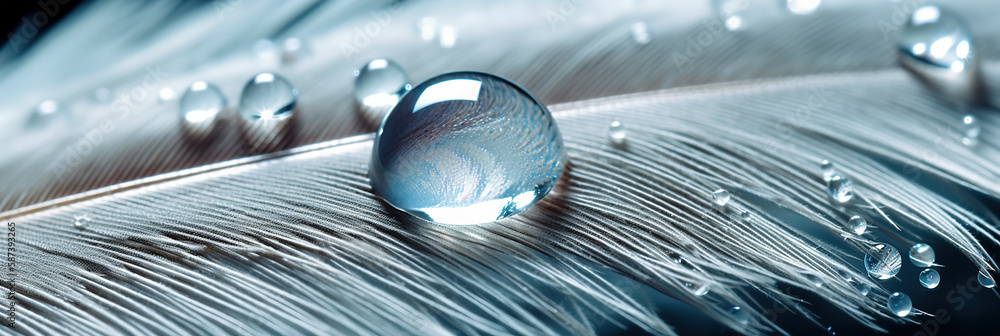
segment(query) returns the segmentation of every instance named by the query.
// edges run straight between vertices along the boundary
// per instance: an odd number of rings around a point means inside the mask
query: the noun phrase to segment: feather
[[[686,317],[661,315],[639,293],[681,304],[742,334],[787,333],[766,308],[774,303],[821,327],[825,323],[785,288],[807,292],[869,330],[885,331],[887,289],[856,266],[858,257],[877,239],[908,243],[934,238],[947,242],[981,269],[997,270],[988,250],[998,245],[997,217],[988,204],[1000,193],[997,139],[988,133],[1000,123],[993,113],[976,114],[987,133],[975,147],[962,146],[955,135],[961,111],[928,93],[920,83],[894,65],[895,53],[875,22],[892,19],[891,5],[829,0],[811,17],[795,17],[764,4],[751,8],[747,30],[722,34],[685,68],[670,59],[690,45],[686,37],[713,32],[698,19],[713,19],[711,9],[669,4],[587,2],[556,24],[538,6],[524,1],[448,18],[461,34],[453,48],[443,48],[418,39],[412,23],[429,13],[462,12],[455,4],[407,2],[363,51],[346,58],[341,49],[359,28],[379,20],[355,14],[389,9],[365,2],[275,5],[241,0],[230,7],[99,2],[87,5],[23,56],[0,85],[18,110],[29,110],[39,86],[56,82],[56,70],[39,70],[58,59],[55,52],[82,48],[79,43],[60,44],[81,36],[92,42],[116,28],[97,24],[115,17],[138,26],[99,45],[107,63],[86,60],[101,76],[75,69],[52,95],[82,97],[97,82],[131,92],[158,63],[171,70],[160,86],[178,90],[191,81],[210,78],[232,98],[252,74],[278,66],[242,52],[257,38],[311,34],[311,57],[279,69],[301,89],[300,126],[286,149],[260,154],[241,146],[234,126],[208,144],[191,144],[182,138],[173,104],[156,102],[154,90],[132,110],[83,102],[73,116],[78,122],[31,133],[17,129],[27,117],[3,112],[4,126],[19,134],[1,157],[0,218],[17,224],[17,332],[27,334],[524,334],[596,334],[611,325],[673,336]],[[570,163],[557,189],[523,215],[471,228],[427,224],[397,212],[372,193],[366,177],[373,130],[351,110],[351,70],[370,58],[389,55],[420,79],[451,70],[482,70],[512,78],[550,105],[569,149]],[[856,199],[845,206],[829,201],[818,163],[826,158],[855,183]],[[856,211],[880,226],[877,234],[853,236],[842,225]],[[964,13],[973,28],[990,27],[989,4],[967,1]],[[628,39],[629,23],[642,19],[650,24],[652,43],[639,46]],[[115,125],[88,155],[80,155],[80,143],[106,120]],[[626,146],[611,146],[605,134],[613,119],[626,124]],[[987,78],[997,76],[995,47],[981,47]],[[710,192],[722,188],[734,194],[727,207],[714,207]],[[511,46],[484,43],[496,30],[512,40]],[[87,230],[74,229],[72,220],[83,213],[93,220]],[[868,297],[855,290],[860,282],[874,289]],[[728,310],[741,306],[748,323]],[[703,286],[711,291],[703,296],[690,290]],[[129,47],[154,35],[153,43]],[[833,26],[837,36],[820,39]]]

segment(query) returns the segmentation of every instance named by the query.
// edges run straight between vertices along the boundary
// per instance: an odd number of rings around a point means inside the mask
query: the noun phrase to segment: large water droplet
[[[624,125],[620,122],[616,120],[611,123],[608,128],[607,134],[610,141],[612,145],[617,146],[621,146],[625,144],[627,136],[626,130]]]
[[[986,288],[991,288],[995,287],[995,282],[989,274],[988,275],[986,270],[980,270],[980,272],[978,272],[978,280],[981,285]]]
[[[631,29],[632,35],[633,40],[640,44],[644,45],[649,43],[651,39],[648,30],[646,23],[641,21],[633,24]]]
[[[896,275],[899,271],[902,265],[901,257],[898,251],[892,246],[882,243],[877,243],[871,247],[865,256],[864,260],[866,269],[870,276],[881,280],[888,279]]]
[[[277,145],[290,133],[294,118],[298,95],[298,90],[282,77],[271,73],[260,73],[252,78],[246,85],[242,92],[239,108],[241,124],[244,138],[250,146],[256,150],[267,150]]]
[[[828,181],[836,174],[836,170],[832,162],[827,160],[823,160],[820,165],[820,168],[824,181]]]
[[[712,198],[715,205],[720,206],[725,206],[731,198],[730,194],[727,190],[723,189],[718,189],[712,193]]]
[[[864,234],[867,229],[867,222],[864,218],[859,215],[853,215],[848,222],[848,226],[852,232],[856,234],[856,235],[860,235]]]
[[[363,68],[356,72],[356,77],[354,85],[354,94],[362,113],[366,119],[377,124],[385,115],[411,87],[406,73],[396,62],[386,59],[376,59],[367,63]]]
[[[227,101],[221,90],[215,85],[202,81],[197,81],[192,84],[182,95],[179,101],[180,120],[186,134],[196,139],[203,139],[210,135],[218,121],[218,116],[221,111],[225,109]]]
[[[912,310],[912,302],[910,298],[905,294],[898,292],[894,292],[889,296],[887,304],[888,309],[894,314],[900,317],[904,317],[910,314]]]
[[[936,259],[935,253],[932,247],[926,244],[922,243],[914,244],[909,251],[909,258],[913,264],[919,267],[929,267],[933,266]]]
[[[978,142],[979,136],[981,132],[981,127],[979,122],[973,115],[967,115],[962,118],[962,137],[961,141],[964,145],[969,146],[975,146]]]
[[[931,289],[936,288],[939,284],[941,279],[939,272],[933,269],[928,268],[921,271],[918,277],[920,284],[926,288]]]
[[[500,77],[478,72],[458,72],[437,76],[413,88],[390,112],[379,127],[374,144],[369,176],[372,187],[389,205],[420,218],[445,224],[476,224],[502,219],[525,210],[543,197],[555,186],[568,160],[560,132],[547,108],[522,88]]]
[[[30,129],[36,129],[44,127],[53,123],[57,120],[69,120],[69,112],[64,108],[55,100],[46,100],[39,103],[33,110],[27,122],[27,127]]]
[[[935,6],[923,6],[914,10],[909,20],[903,28],[897,44],[901,54],[900,59],[902,65],[924,81],[951,98],[964,102],[978,99],[977,95],[981,94],[978,79],[978,66],[971,34],[962,19],[950,12]]]
[[[740,306],[735,306],[730,309],[730,313],[733,317],[736,322],[742,324],[747,324],[749,320],[749,316]]]
[[[80,216],[75,216],[74,219],[73,226],[77,229],[83,230],[87,228],[90,224],[91,223],[91,219],[86,215],[78,215]]]
[[[848,202],[852,199],[854,194],[852,181],[846,177],[839,175],[833,175],[827,182],[827,192],[831,199],[839,203],[844,203]]]

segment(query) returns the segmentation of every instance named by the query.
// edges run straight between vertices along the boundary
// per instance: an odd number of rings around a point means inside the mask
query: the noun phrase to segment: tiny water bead
[[[993,278],[984,270],[980,270],[977,275],[979,283],[984,287],[987,288],[991,288],[995,287],[995,282]]]
[[[933,269],[928,268],[921,271],[918,277],[920,284],[926,288],[931,289],[936,288],[939,284],[941,279],[939,272]]]
[[[900,317],[904,317],[910,314],[912,310],[912,302],[910,298],[905,294],[900,292],[893,292],[889,297],[887,302],[887,306],[890,311],[894,314]]]
[[[713,201],[716,205],[721,207],[726,205],[729,201],[731,197],[729,192],[724,189],[718,189],[712,193],[712,197]]]
[[[865,256],[864,260],[866,269],[869,275],[880,280],[888,279],[896,275],[899,271],[902,265],[901,257],[898,251],[892,246],[882,243],[877,243],[871,247]]]
[[[935,265],[934,263],[936,259],[935,253],[932,247],[926,244],[922,243],[914,244],[909,251],[909,258],[913,264],[919,267],[930,267]]]
[[[870,287],[865,284],[858,282],[860,283],[855,284],[855,288],[859,291],[859,293],[866,297],[870,292]]]
[[[384,59],[374,59],[366,64],[362,69],[356,71],[356,78],[354,84],[354,95],[362,113],[368,120],[375,123],[380,122],[384,116],[411,87],[408,77],[402,67],[392,60]]]
[[[827,160],[823,160],[820,165],[821,173],[824,181],[829,181],[835,174],[836,176],[836,171],[834,166],[831,162]]]
[[[852,199],[854,194],[852,181],[846,177],[839,175],[833,175],[827,182],[827,192],[831,199],[839,203],[844,203],[848,202]]]
[[[643,45],[650,43],[650,38],[647,26],[645,22],[640,21],[633,24],[631,28],[632,36],[633,40],[637,43]]]
[[[288,81],[282,77],[274,74],[265,72],[254,76],[245,86],[242,92],[239,108],[240,119],[244,138],[254,149],[265,150],[279,142],[289,133],[293,119],[299,91]]]
[[[824,281],[823,280],[819,275],[811,273],[807,273],[806,272],[805,277],[810,284],[818,288],[823,286],[824,285]]]
[[[689,283],[685,283],[685,287],[694,295],[697,296],[703,296],[709,293],[710,291],[709,287],[706,285],[695,284]]]
[[[962,137],[961,141],[964,145],[969,146],[975,146],[978,142],[979,136],[981,132],[981,127],[979,122],[973,115],[967,115],[962,118]]]
[[[476,224],[499,220],[524,211],[544,197],[555,186],[568,160],[561,134],[549,110],[526,91],[510,81],[490,74],[474,72],[457,72],[437,76],[418,85],[402,98],[383,120],[375,138],[369,174],[370,185],[390,206],[423,219],[444,224]]]
[[[913,73],[948,96],[965,102],[975,98],[977,94],[978,69],[976,59],[976,52],[969,29],[961,18],[954,14],[936,6],[923,6],[915,9],[901,31],[897,43],[901,64]]]
[[[607,133],[609,140],[612,145],[619,146],[624,145],[626,141],[627,136],[626,132],[625,127],[622,123],[616,120],[611,123],[608,128]]]
[[[282,42],[281,59],[283,64],[291,64],[300,60],[306,56],[309,51],[305,43],[301,39],[294,37],[286,39]]]
[[[44,127],[51,124],[57,120],[62,119],[64,120],[69,118],[69,114],[56,100],[44,100],[37,105],[33,110],[27,122],[27,127],[30,129],[36,129]]]
[[[859,215],[853,215],[848,221],[848,226],[852,232],[856,234],[856,235],[860,235],[864,234],[867,229],[867,222],[864,218]]]
[[[719,14],[722,21],[727,30],[734,31],[742,29],[745,25],[744,20],[743,13],[749,6],[749,0],[714,0],[713,5]]]
[[[737,306],[733,306],[729,311],[735,321],[741,324],[747,324],[749,321],[749,316],[741,307]]]
[[[90,224],[91,223],[91,219],[86,215],[78,215],[80,216],[75,216],[74,219],[73,225],[76,229],[83,230],[87,228]]]
[[[221,90],[215,85],[202,81],[197,81],[192,84],[182,95],[179,101],[180,120],[183,128],[188,135],[199,139],[207,137],[212,131],[218,122],[218,116],[225,108],[227,104],[227,100]]]
[[[742,211],[740,214],[741,219],[744,221],[750,221],[752,217],[752,215],[750,211]]]

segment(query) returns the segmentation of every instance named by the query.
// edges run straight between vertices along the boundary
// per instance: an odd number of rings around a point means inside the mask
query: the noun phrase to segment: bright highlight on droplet
[[[933,269],[928,268],[921,271],[918,277],[920,283],[924,288],[932,289],[936,288],[939,284],[941,279],[939,272]]]
[[[426,220],[447,224],[477,224],[503,219],[526,210],[544,197],[555,186],[566,164],[566,152],[560,132],[547,108],[522,88],[506,80],[489,74],[473,72],[458,72],[437,76],[416,86],[400,100],[383,120],[374,143],[369,178],[372,188],[392,207]]]
[[[893,247],[884,243],[878,243],[870,247],[864,258],[865,267],[869,275],[876,279],[883,280],[888,279],[896,275],[899,271],[902,265],[901,257],[898,251]]]
[[[912,310],[912,301],[907,295],[900,292],[893,292],[889,297],[887,302],[887,306],[890,311],[894,314],[900,317],[904,317],[909,315]]]
[[[936,258],[935,253],[932,247],[927,244],[921,243],[913,245],[909,251],[909,258],[913,264],[919,267],[928,267],[935,266],[934,261],[935,263]]]
[[[83,230],[89,227],[91,220],[87,215],[78,215],[80,216],[75,216],[74,219],[73,225],[76,229]]]
[[[411,87],[407,75],[401,66],[395,62],[387,59],[374,59],[355,74],[354,92],[355,98],[361,105],[361,111],[366,118],[374,122],[380,122],[384,116]]]
[[[718,189],[712,193],[712,198],[715,205],[720,206],[725,206],[731,198],[730,194],[727,190],[723,189]]]
[[[823,160],[820,165],[821,174],[822,174],[824,181],[829,181],[836,173],[835,167],[834,167],[833,163],[828,160]]]
[[[995,287],[995,282],[993,278],[984,270],[980,270],[978,273],[977,277],[979,282],[983,287],[987,288],[991,288]]]
[[[627,135],[625,127],[622,123],[616,120],[611,123],[608,128],[607,134],[610,142],[614,145],[623,145],[626,141]]]
[[[973,115],[967,115],[962,118],[962,137],[961,141],[964,145],[969,146],[974,146],[978,144],[979,138],[981,131],[981,127],[979,122]]]
[[[166,87],[164,87],[159,91],[158,96],[160,101],[163,102],[169,101],[175,98],[175,92],[172,88]]]

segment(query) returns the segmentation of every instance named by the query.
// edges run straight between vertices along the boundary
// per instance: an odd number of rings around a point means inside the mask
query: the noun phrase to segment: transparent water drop
[[[865,284],[861,283],[859,283],[855,285],[855,287],[862,295],[867,296],[870,292],[870,287]]]
[[[749,211],[742,211],[740,215],[742,220],[744,221],[748,221],[751,220],[752,216],[751,212]]]
[[[163,103],[168,102],[174,99],[175,97],[175,92],[172,88],[168,87],[163,87],[158,93],[158,98],[160,103]]]
[[[933,269],[928,268],[920,272],[918,277],[920,284],[926,288],[931,289],[936,288],[939,284],[941,279],[939,272]]]
[[[819,276],[820,275],[810,273],[806,273],[804,276],[810,284],[818,288],[823,286],[824,284],[823,278]]]
[[[713,5],[718,12],[725,28],[731,31],[736,31],[745,28],[745,22],[744,13],[749,6],[749,0],[714,0]]]
[[[866,269],[869,275],[880,280],[888,279],[896,275],[899,271],[902,265],[901,257],[898,251],[892,246],[882,243],[877,243],[870,248],[866,254],[864,260]]]
[[[647,26],[645,22],[640,21],[633,24],[631,28],[632,36],[633,40],[639,44],[644,45],[649,43],[651,41]]]
[[[991,288],[995,287],[995,282],[993,278],[984,270],[980,270],[978,273],[978,280],[981,285],[986,288]]]
[[[824,181],[829,181],[835,174],[836,176],[836,171],[834,166],[831,162],[827,160],[823,160],[820,165],[820,168]]]
[[[566,152],[560,132],[548,109],[525,90],[507,80],[490,74],[474,72],[457,72],[437,76],[418,85],[402,98],[383,120],[375,139],[369,176],[372,188],[391,206],[420,218],[444,224],[477,224],[501,219],[522,212],[542,198],[555,186],[567,162]]]
[[[834,175],[827,182],[827,192],[831,199],[839,203],[844,203],[848,202],[852,199],[854,194],[852,181],[846,177],[839,175]]]
[[[856,234],[856,235],[860,235],[864,234],[867,229],[867,222],[864,218],[859,215],[853,215],[848,222],[848,226],[852,232]]]
[[[741,324],[747,324],[749,321],[749,316],[741,307],[737,306],[733,306],[729,312],[733,317],[735,321]]]
[[[440,46],[446,48],[450,48],[454,46],[456,42],[457,36],[457,31],[455,27],[449,25],[445,25],[440,28],[440,35],[439,42]]]
[[[33,110],[27,122],[27,127],[30,129],[39,129],[52,124],[58,120],[69,120],[69,113],[66,109],[62,107],[60,103],[54,100],[44,100],[37,105]]]
[[[258,58],[262,60],[267,60],[276,59],[278,54],[278,49],[274,42],[268,39],[258,39],[254,44],[252,48],[254,55]]]
[[[961,141],[964,145],[969,146],[975,146],[978,142],[979,136],[981,132],[981,127],[979,122],[973,115],[967,115],[962,118],[962,137]]]
[[[392,60],[384,59],[374,59],[366,64],[363,68],[356,72],[356,77],[354,85],[354,95],[365,118],[376,123],[381,121],[384,116],[411,87],[408,77],[402,67]]]
[[[685,283],[685,287],[694,295],[697,296],[703,296],[709,293],[710,291],[709,287],[706,285],[695,284],[689,283]]]
[[[434,39],[436,34],[437,27],[437,23],[435,18],[431,17],[422,17],[419,21],[417,26],[419,35],[422,39],[426,41],[430,41]]]
[[[820,4],[821,4],[821,0],[787,0],[787,8],[791,13],[799,15],[803,15],[810,14],[816,11]]]
[[[75,216],[74,219],[73,225],[76,229],[83,230],[89,227],[91,220],[87,215],[78,215],[80,216]]]
[[[853,276],[848,272],[843,270],[838,270],[838,273],[841,277],[843,279],[846,281],[850,282],[853,280]]]
[[[616,120],[611,123],[608,128],[607,134],[610,141],[612,145],[619,146],[624,145],[626,141],[627,135],[625,127],[622,123]]]
[[[919,267],[929,267],[933,266],[936,259],[935,253],[932,247],[926,244],[922,243],[914,244],[909,251],[909,258],[913,264]]]
[[[225,108],[227,104],[227,100],[221,90],[215,85],[202,81],[193,82],[182,95],[178,103],[182,128],[184,129],[186,134],[197,139],[202,139],[211,134],[218,122],[218,116]]]
[[[245,86],[242,92],[239,107],[240,120],[244,138],[253,149],[260,150],[267,150],[272,148],[290,133],[299,91],[288,81],[282,77],[274,74],[265,72],[254,76]]]
[[[946,95],[963,102],[977,99],[978,92],[976,52],[970,32],[964,21],[955,14],[935,6],[923,6],[915,9],[901,31],[897,44],[900,51],[901,64],[915,75]]]
[[[910,298],[905,294],[900,292],[894,292],[889,296],[887,304],[888,309],[894,314],[900,317],[904,317],[910,314],[912,310],[912,302]]]
[[[731,198],[730,194],[727,190],[723,189],[718,189],[712,193],[712,198],[715,205],[720,206],[725,206]]]
[[[283,64],[291,64],[296,62],[308,55],[308,49],[304,41],[296,37],[286,39],[282,42],[281,59]]]

